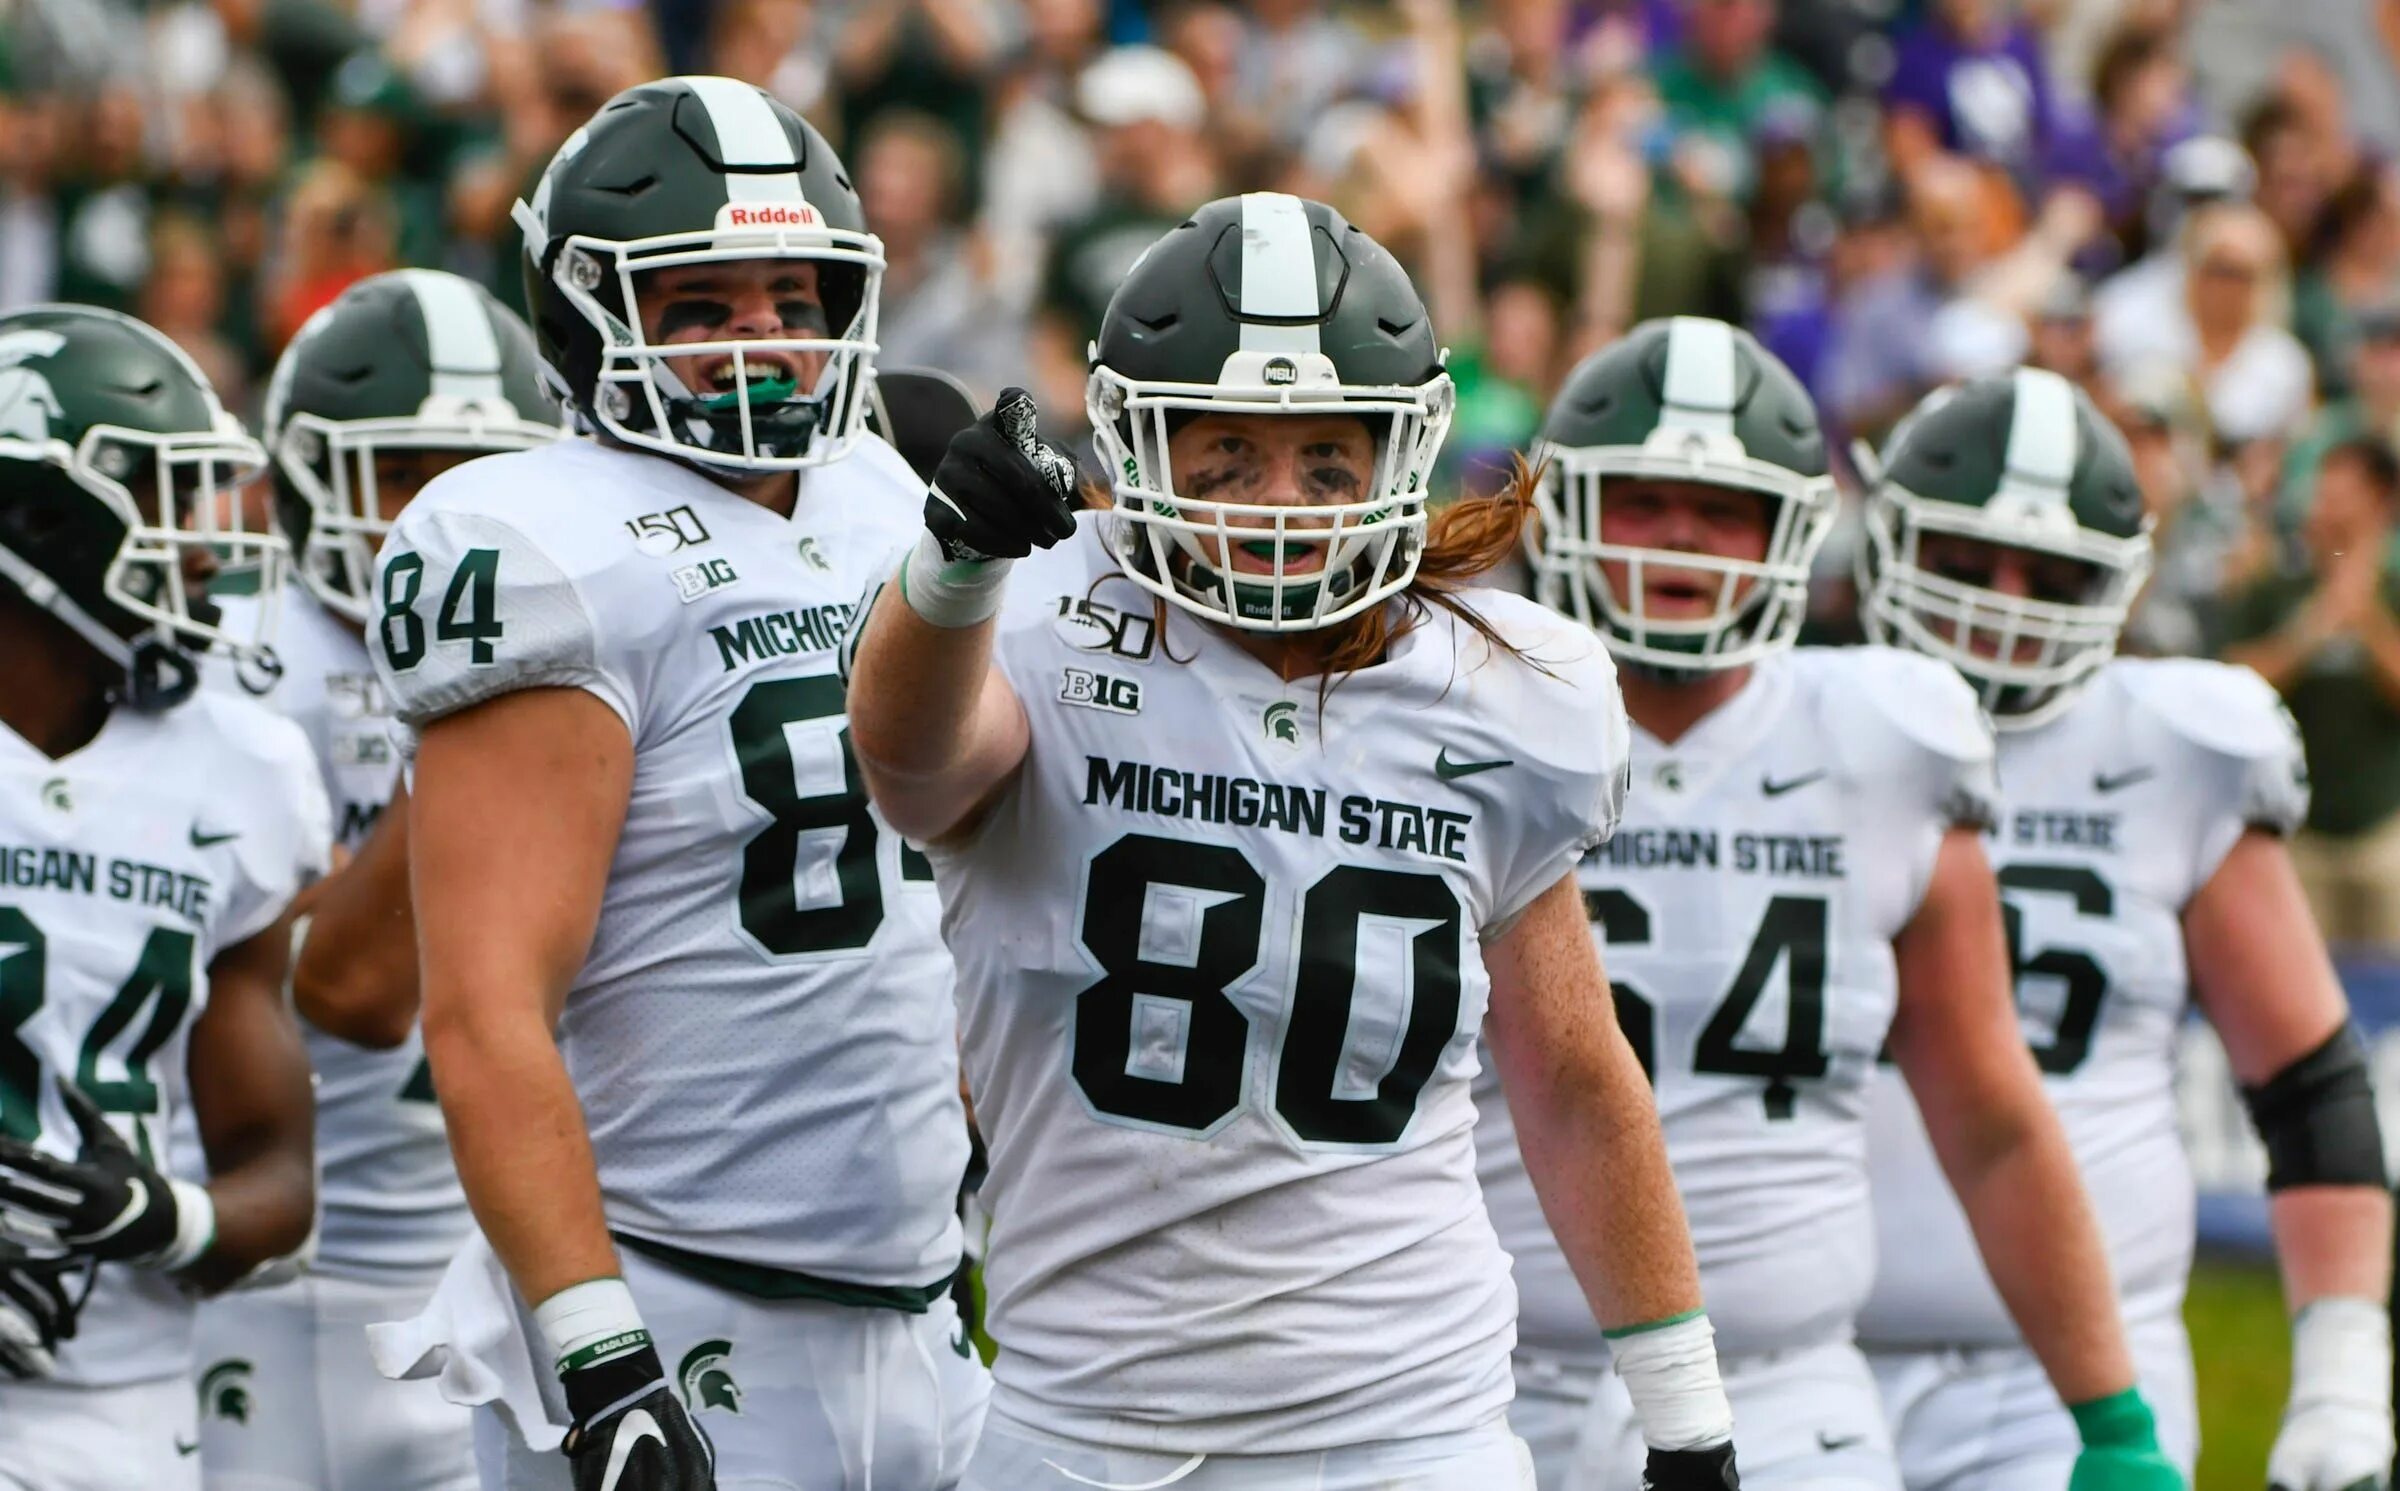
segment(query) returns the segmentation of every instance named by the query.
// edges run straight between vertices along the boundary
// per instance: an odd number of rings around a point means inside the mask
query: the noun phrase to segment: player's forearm
[[[2321,1298],[2387,1299],[2390,1290],[2394,1207],[2391,1192],[2372,1186],[2300,1186],[2276,1192],[2270,1199],[2270,1223],[2288,1308],[2295,1313]]]
[[[460,1180],[476,1219],[526,1301],[537,1304],[570,1285],[619,1273],[619,1264],[607,1232],[585,1119],[553,1037],[535,1019],[474,1013],[475,993],[451,1000],[430,989],[424,1029],[426,1050]]]
[[[305,1244],[315,1221],[316,1193],[312,1136],[304,1123],[290,1131],[276,1130],[258,1134],[243,1158],[228,1168],[213,1170],[207,1187],[215,1216],[215,1241],[180,1277],[188,1286],[204,1294],[228,1288],[265,1263],[291,1255]]]
[[[1701,1308],[1702,1298],[1691,1240],[1649,1088],[1628,1046],[1612,1026],[1600,1060],[1508,1095],[1522,1153],[1550,1225],[1602,1328],[1616,1329],[1662,1320]]]
[[[937,626],[921,617],[893,582],[875,605],[851,669],[848,704],[853,749],[876,805],[896,830],[911,838],[934,839],[951,830],[1014,769],[1026,746],[1022,709],[992,665],[994,625],[990,620],[955,628]]]
[[[2101,1234],[2062,1129],[2036,1092],[2033,1109],[2017,1117],[2010,1140],[1962,1163],[1945,1154],[1944,1163],[1975,1235],[1983,1261],[2019,1329],[2064,1402],[2073,1405],[2106,1397],[2133,1385],[2135,1377]]]
[[[313,907],[308,931],[294,963],[293,998],[300,1015],[319,1030],[362,1047],[382,1049],[401,1045],[415,1021],[418,1007],[418,973],[415,920],[409,891],[405,825],[406,797],[396,795],[356,860],[326,882]]]

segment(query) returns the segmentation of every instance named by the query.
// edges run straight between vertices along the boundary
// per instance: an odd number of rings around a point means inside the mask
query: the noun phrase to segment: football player
[[[197,653],[213,645],[258,658],[269,632],[229,630],[205,592],[219,555],[276,577],[281,541],[243,528],[236,491],[265,461],[189,359],[156,330],[104,309],[51,305],[0,316],[0,1486],[25,1491],[197,1491],[201,1472],[192,1382],[195,1300],[300,1247],[313,1219],[309,1070],[284,994],[294,896],[323,868],[330,834],[325,800],[298,729],[251,702],[198,690]],[[170,1173],[169,1142],[188,1112],[207,1173]]]
[[[914,528],[925,484],[864,429],[882,259],[840,161],[809,124],[749,83],[689,76],[639,85],[613,98],[561,148],[520,213],[535,336],[589,437],[469,462],[429,482],[386,539],[370,604],[375,664],[416,750],[407,831],[423,984],[423,1038],[461,1179],[489,1248],[471,1244],[420,1318],[377,1336],[386,1366],[448,1371],[447,1394],[491,1406],[476,1426],[487,1485],[681,1491],[717,1483],[946,1488],[958,1479],[988,1388],[947,1293],[962,1250],[954,1199],[968,1159],[949,972],[928,865],[873,816],[850,758],[834,647],[869,569]]]
[[[1000,1347],[993,1412],[965,1483],[979,1491],[1108,1486],[1486,1491],[1531,1486],[1524,1448],[1505,1426],[1515,1294],[1474,1184],[1470,1083],[1485,1022],[1541,1187],[1596,1315],[1631,1332],[1624,1356],[1659,1488],[1734,1485],[1729,1427],[1681,1216],[1636,1064],[1611,1022],[1571,867],[1618,819],[1626,730],[1606,653],[1586,634],[1506,592],[1462,587],[1514,549],[1523,496],[1460,505],[1429,522],[1426,489],[1454,398],[1423,303],[1396,260],[1326,205],[1264,192],[1210,203],[1150,247],[1114,295],[1093,353],[1087,408],[1114,481],[1114,510],[1077,518],[1074,463],[1035,438],[1032,401],[1016,390],[951,446],[925,504],[926,529],[874,603],[852,664],[853,727],[870,788],[896,828],[930,842],[960,976],[965,1058],[988,1157],[990,1328]]]
[[[399,270],[362,280],[309,320],[285,350],[269,383],[265,419],[278,527],[295,551],[298,579],[283,599],[267,703],[305,731],[336,816],[335,841],[353,858],[315,893],[294,986],[316,1082],[321,1211],[318,1240],[305,1278],[213,1301],[200,1316],[203,1458],[208,1485],[233,1491],[303,1491],[354,1484],[396,1491],[454,1491],[475,1486],[469,1415],[427,1383],[386,1383],[370,1361],[364,1326],[419,1309],[471,1229],[414,1024],[415,957],[383,928],[409,928],[404,852],[359,853],[399,783],[389,712],[363,638],[375,548],[429,478],[473,456],[546,444],[560,435],[529,328],[472,282],[434,270]],[[344,950],[363,964],[349,980],[337,979]],[[235,1403],[221,1389],[237,1374],[246,1388]]]
[[[1998,902],[1979,836],[1992,808],[1992,743],[1969,690],[1944,669],[1895,649],[1795,650],[1810,566],[1837,502],[1816,414],[1799,380],[1746,332],[1714,320],[1681,317],[1643,324],[1575,369],[1550,407],[1534,457],[1541,470],[1536,579],[1541,598],[1607,639],[1631,717],[1635,803],[1617,837],[1582,865],[1582,903],[1608,952],[1615,1009],[1651,1077],[1720,1341],[1747,1479],[1754,1485],[1894,1491],[1898,1479],[1873,1380],[1851,1334],[1873,1270],[1863,1119],[1878,1052],[1888,1051],[1933,1118],[1945,1181],[1966,1199],[1976,1238],[2060,1393],[2090,1416],[2088,1488],[2180,1484],[2152,1450],[2090,1213],[2031,1064],[2013,1040]],[[1576,1298],[1508,1136],[1508,1107],[1486,1095],[1483,1182],[1527,1297],[1517,1415],[1554,1487],[1635,1491],[1624,1388],[1605,1367],[1612,1344]]]
[[[2267,1475],[2283,1491],[2341,1491],[2382,1485],[2393,1452],[2387,1295],[2392,1211],[2363,1050],[2283,844],[2306,810],[2300,742],[2272,690],[2250,670],[2199,660],[2114,658],[2114,646],[2150,563],[2147,523],[2125,443],[2083,395],[2050,373],[2024,370],[1935,393],[1892,435],[1870,498],[1862,591],[1875,633],[1952,666],[1976,691],[1998,727],[2002,805],[1992,830],[2022,1028],[2097,1205],[2142,1380],[2169,1454],[2188,1470],[2197,1452],[2193,1367],[2180,1312],[2194,1247],[2194,1186],[2176,1128],[2175,1041],[2189,1002],[2216,1028],[2267,1150],[2272,1231],[2294,1320],[2292,1390]],[[1870,1131],[1881,1261],[1860,1334],[1874,1355],[1909,1487],[1955,1491],[2064,1485],[2075,1435],[1943,1195],[1907,1092],[1879,1083]]]

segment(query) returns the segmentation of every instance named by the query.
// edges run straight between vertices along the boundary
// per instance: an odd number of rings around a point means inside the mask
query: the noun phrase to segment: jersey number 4
[[[192,933],[155,927],[149,935],[133,969],[85,1035],[73,1078],[102,1111],[150,1115],[160,1111],[159,1094],[149,1072],[150,1061],[184,1024],[193,992],[195,940]],[[14,907],[0,906],[0,1133],[30,1143],[40,1137],[39,1102],[44,1085],[41,1057],[22,1039],[23,1028],[43,1007],[46,999],[47,937],[31,919]],[[149,1017],[122,1052],[123,1077],[102,1077],[101,1066],[111,1047],[132,1031],[147,1007]],[[139,1136],[147,1154],[149,1138],[146,1127]]]
[[[1089,1106],[1102,1115],[1197,1135],[1210,1132],[1242,1106],[1251,1023],[1226,992],[1258,968],[1268,887],[1256,867],[1235,847],[1129,833],[1095,856],[1088,870],[1080,932],[1083,948],[1106,972],[1076,998],[1071,1074]],[[1462,907],[1439,875],[1351,865],[1330,870],[1301,896],[1296,956],[1274,1090],[1274,1113],[1296,1138],[1309,1143],[1386,1146],[1400,1140],[1459,1020]],[[1375,997],[1406,1000],[1405,1021],[1379,1079],[1356,1073],[1345,1059],[1356,1002]],[[1362,979],[1360,965],[1374,926],[1373,942],[1392,962]]]
[[[1691,1069],[1697,1073],[1767,1079],[1762,1096],[1767,1119],[1788,1120],[1794,1116],[1798,1080],[1823,1078],[1830,1064],[1824,1041],[1828,903],[1820,897],[1772,896],[1733,983],[1701,1032],[1692,1053]],[[1601,927],[1604,940],[1612,946],[1647,944],[1653,936],[1650,910],[1621,889],[1607,888],[1583,893],[1588,917]],[[1611,988],[1619,1023],[1647,1074],[1656,1080],[1656,1006],[1627,982],[1612,979]],[[1737,1045],[1737,1037],[1750,1020],[1777,965],[1788,961],[1788,1008],[1784,1043],[1778,1049]]]

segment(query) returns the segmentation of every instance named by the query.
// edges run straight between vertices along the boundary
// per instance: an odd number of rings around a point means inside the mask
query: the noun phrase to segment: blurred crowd
[[[2078,380],[2125,429],[2159,528],[2159,568],[2129,645],[2249,661],[2285,692],[2317,775],[2310,880],[2333,921],[2344,882],[2400,871],[2400,39],[2400,0],[757,0],[0,0],[0,308],[61,297],[126,308],[168,331],[247,409],[284,339],[354,278],[400,264],[449,267],[522,304],[510,207],[570,131],[619,88],[670,71],[747,78],[809,116],[841,149],[888,255],[881,332],[885,364],[944,367],[983,394],[1027,382],[1059,437],[1081,435],[1084,344],[1133,255],[1200,201],[1270,187],[1327,199],[1398,253],[1427,292],[1461,395],[1449,455],[1454,486],[1495,484],[1572,363],[1643,317],[1689,311],[1745,322],[1810,383],[1850,456],[1939,383],[2029,360]],[[1838,539],[1826,563],[1814,634],[1854,636],[1847,556]],[[2400,947],[2400,927],[2354,931]]]

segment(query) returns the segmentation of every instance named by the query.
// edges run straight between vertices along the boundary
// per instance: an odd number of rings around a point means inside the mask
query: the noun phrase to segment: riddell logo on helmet
[[[814,227],[822,226],[822,218],[814,207],[804,202],[773,202],[769,203],[726,203],[716,214],[715,227],[719,230],[742,228]]]

